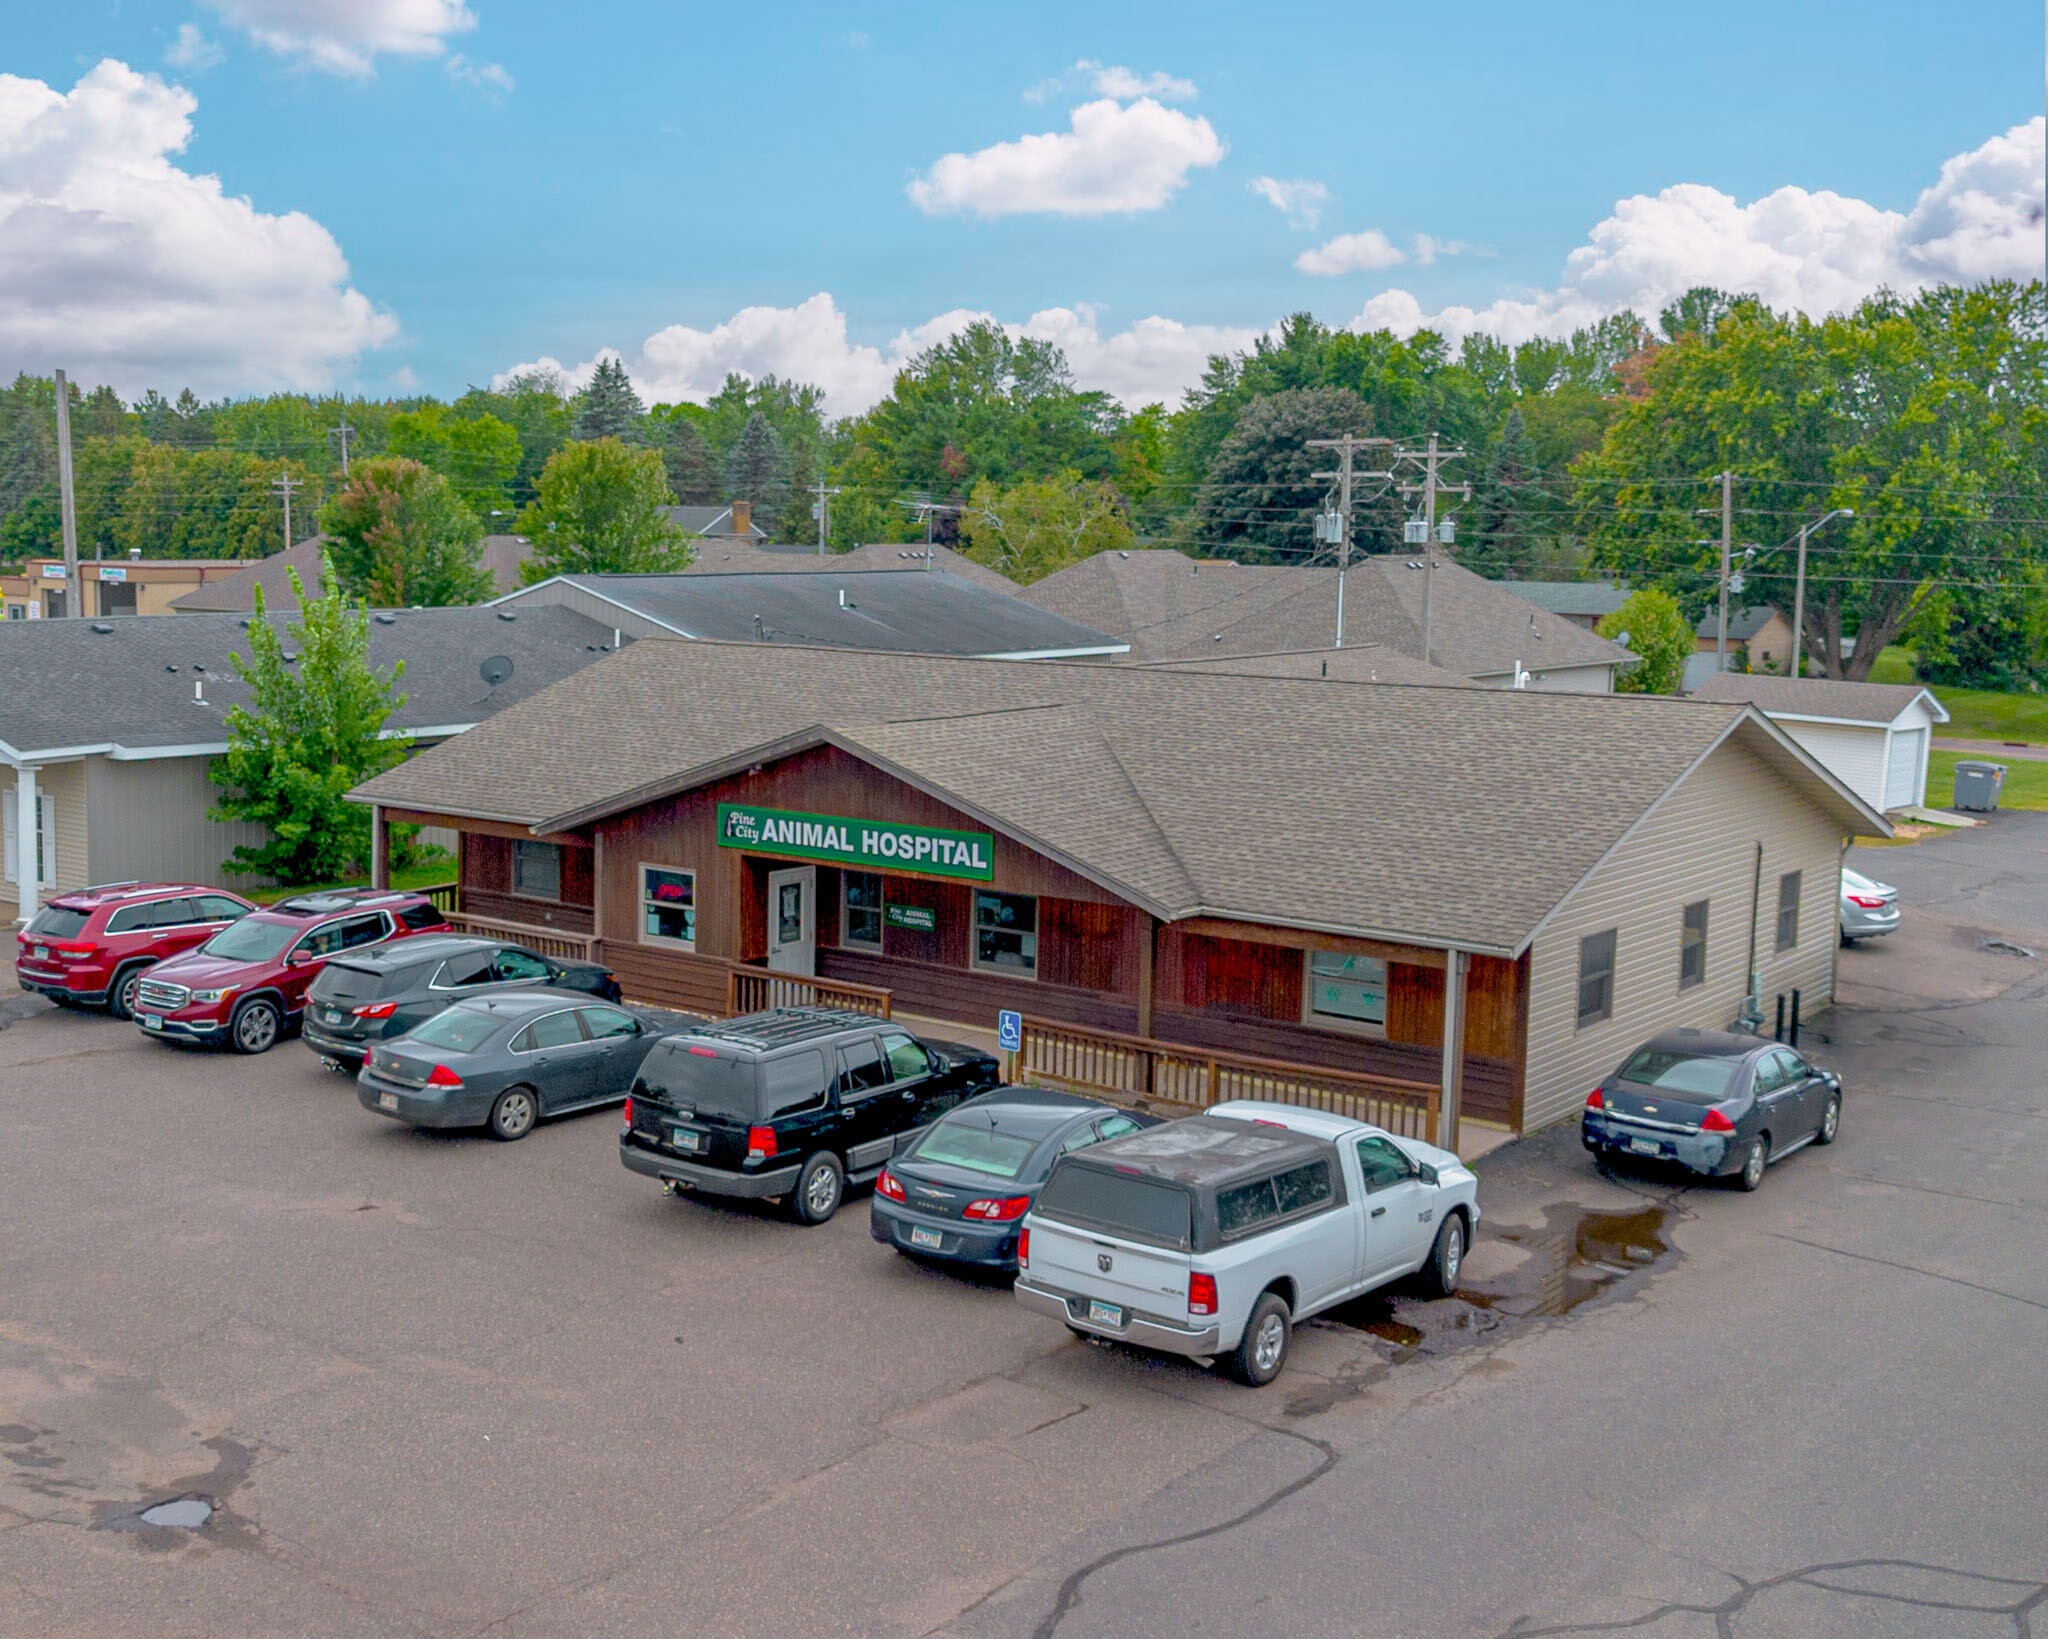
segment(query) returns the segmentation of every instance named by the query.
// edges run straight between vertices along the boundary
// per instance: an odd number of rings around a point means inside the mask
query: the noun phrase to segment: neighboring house
[[[378,819],[461,831],[461,911],[544,936],[567,929],[638,998],[704,1012],[738,1011],[767,997],[818,997],[986,1030],[1004,1008],[1024,1014],[1029,1071],[1202,1104],[1224,1087],[1313,1085],[1345,1109],[1382,1099],[1417,1131],[1436,1130],[1439,1097],[1512,1132],[1567,1118],[1634,1045],[1659,1028],[1730,1024],[1757,969],[1764,999],[1798,990],[1810,1012],[1832,993],[1840,854],[1847,837],[1890,835],[1884,820],[1753,707],[1676,699],[1356,683],[1192,667],[1015,663],[754,645],[641,643],[356,789]]]
[[[1620,608],[1631,593],[1609,581],[1572,582],[1503,580],[1497,583],[1530,602],[1588,631],[1594,630],[1599,621]]]
[[[894,569],[819,573],[558,575],[497,599],[498,608],[563,604],[626,635],[802,645],[1018,659],[1110,659],[1128,652],[1124,643],[1001,592],[939,570],[911,572]]]
[[[917,543],[876,543],[857,546],[845,552],[818,553],[814,545],[748,543],[735,539],[699,541],[689,572],[734,573],[813,572],[843,573],[854,570],[941,570],[980,586],[1014,596],[1020,593],[1019,585],[992,569],[944,545]]]
[[[722,541],[767,543],[768,532],[752,522],[750,501],[736,501],[725,505],[672,505],[662,509],[670,521],[692,537]]]
[[[1726,672],[1711,675],[1693,696],[1703,700],[1752,703],[1875,810],[1890,811],[1924,804],[1933,726],[1949,721],[1949,715],[1931,691],[1916,684],[1885,685],[1817,678],[1800,678]]]
[[[218,795],[208,769],[226,747],[225,711],[250,698],[229,657],[248,653],[247,617],[218,614],[26,622],[0,628],[0,799],[8,825],[0,896],[18,917],[41,896],[94,883],[139,878],[235,885],[224,865],[237,845],[265,840],[259,827],[212,821],[206,814]],[[406,663],[398,688],[407,697],[390,726],[430,742],[453,736],[610,652],[613,633],[564,608],[496,611],[480,607],[381,612],[371,618],[371,659],[379,666]],[[511,674],[493,688],[481,679],[484,660],[510,661]]]
[[[256,587],[262,587],[266,611],[297,610],[297,599],[292,590],[290,576],[295,572],[304,586],[318,590],[326,537],[314,536],[290,549],[244,567],[242,572],[219,579],[174,600],[169,607],[178,614],[252,611]],[[491,575],[495,592],[503,593],[519,585],[523,566],[532,553],[531,543],[524,537],[502,534],[485,536],[479,558],[480,565]]]
[[[1727,651],[1730,668],[1741,668],[1745,662],[1750,671],[1789,673],[1792,648],[1792,634],[1789,621],[1775,609],[1767,606],[1749,606],[1729,610]],[[1719,653],[1719,608],[1713,609],[1696,625],[1696,652],[1708,654]]]
[[[1134,662],[1330,649],[1335,642],[1338,578],[1334,568],[1256,565],[1192,558],[1173,550],[1103,551],[1020,590],[1024,600],[1129,641]],[[1627,651],[1521,599],[1506,587],[1437,558],[1431,595],[1429,654],[1422,653],[1423,558],[1404,555],[1377,555],[1354,560],[1345,579],[1344,646],[1378,644],[1492,687],[1524,687],[1542,691],[1611,692],[1616,670],[1634,661]]]
[[[80,566],[82,614],[91,617],[131,614],[159,614],[173,608],[180,597],[235,578],[260,560],[143,559],[132,555],[128,559],[81,561]],[[20,575],[0,577],[0,595],[7,620],[54,618],[66,615],[66,577],[62,558],[32,558]]]
[[[1468,688],[1480,686],[1469,679],[1440,667],[1430,666],[1381,644],[1365,644],[1360,646],[1251,655],[1234,655],[1187,660],[1143,662],[1147,668],[1257,676],[1326,679],[1344,682],[1419,684]]]

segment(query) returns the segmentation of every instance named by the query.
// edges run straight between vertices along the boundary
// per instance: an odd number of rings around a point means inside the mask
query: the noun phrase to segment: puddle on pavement
[[[1668,1230],[1675,1211],[1657,1204],[1620,1212],[1590,1210],[1569,1202],[1554,1204],[1546,1210],[1544,1228],[1502,1230],[1496,1238],[1530,1253],[1527,1262],[1497,1283],[1460,1289],[1457,1296],[1477,1306],[1515,1317],[1561,1316],[1610,1289],[1615,1283],[1659,1263],[1671,1250]]]
[[[214,1513],[214,1505],[201,1497],[184,1497],[145,1509],[139,1515],[141,1522],[149,1526],[194,1529],[204,1526]]]

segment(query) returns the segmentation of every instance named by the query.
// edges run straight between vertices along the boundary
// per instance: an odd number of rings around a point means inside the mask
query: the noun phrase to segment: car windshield
[[[1641,1048],[1621,1070],[1621,1080],[1656,1088],[1662,1093],[1684,1101],[1711,1103],[1727,1096],[1739,1060],[1717,1057],[1701,1057],[1670,1050]]]
[[[41,910],[28,925],[26,931],[32,938],[61,939],[71,938],[83,931],[90,917],[90,912],[59,905],[50,905]]]
[[[1041,1140],[995,1131],[986,1115],[975,1114],[949,1118],[934,1125],[905,1159],[957,1167],[1005,1180],[1016,1179]]]
[[[458,1053],[472,1052],[493,1036],[505,1021],[492,1014],[456,1005],[428,1020],[410,1033],[410,1042]]]
[[[257,962],[275,960],[303,930],[298,924],[264,921],[252,915],[235,922],[210,939],[200,948],[203,954],[239,962]]]
[[[729,1049],[698,1042],[671,1039],[658,1044],[643,1063],[634,1087],[635,1096],[643,1093],[676,1108],[692,1111],[699,1117],[722,1117],[751,1125],[758,1117],[758,1060],[735,1056]]]
[[[1088,1165],[1077,1165],[1070,1159],[1055,1167],[1036,1204],[1040,1214],[1135,1241],[1184,1249],[1190,1245],[1191,1201],[1187,1191],[1177,1186]]]

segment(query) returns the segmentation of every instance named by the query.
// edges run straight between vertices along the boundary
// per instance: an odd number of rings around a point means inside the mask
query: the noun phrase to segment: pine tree
[[[689,505],[715,504],[720,498],[721,481],[716,453],[699,429],[688,420],[677,418],[668,421],[662,428],[661,452],[671,489],[679,503]]]
[[[1536,482],[1540,476],[1534,444],[1527,432],[1519,406],[1509,411],[1491,455],[1483,482],[1478,486],[1471,525],[1456,556],[1462,566],[1493,578],[1527,578],[1537,553],[1531,512],[1538,501]]]
[[[781,439],[766,416],[758,410],[750,415],[728,458],[725,471],[727,499],[751,502],[754,523],[772,533],[789,495],[788,465]]]
[[[601,359],[589,385],[576,397],[573,436],[578,441],[592,441],[610,436],[632,446],[645,443],[645,408],[620,360],[614,356]]]

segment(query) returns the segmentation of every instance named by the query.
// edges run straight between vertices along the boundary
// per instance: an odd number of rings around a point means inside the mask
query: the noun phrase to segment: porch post
[[[16,766],[16,849],[15,874],[18,891],[17,910],[19,918],[24,924],[36,915],[39,907],[40,871],[40,802],[36,767],[25,763]]]
[[[376,889],[388,889],[390,885],[390,824],[381,805],[371,805],[372,848],[371,861],[371,888]]]
[[[1446,951],[1441,1072],[1440,1080],[1441,1096],[1436,1144],[1455,1153],[1458,1147],[1462,1084],[1469,953],[1454,949]]]
[[[1142,913],[1143,931],[1139,946],[1139,963],[1137,1009],[1137,1035],[1149,1039],[1154,1035],[1154,1000],[1156,947],[1159,922],[1150,912]]]
[[[604,940],[607,934],[605,913],[606,891],[605,866],[605,841],[603,828],[598,828],[593,834],[592,883],[592,938],[598,941]]]

